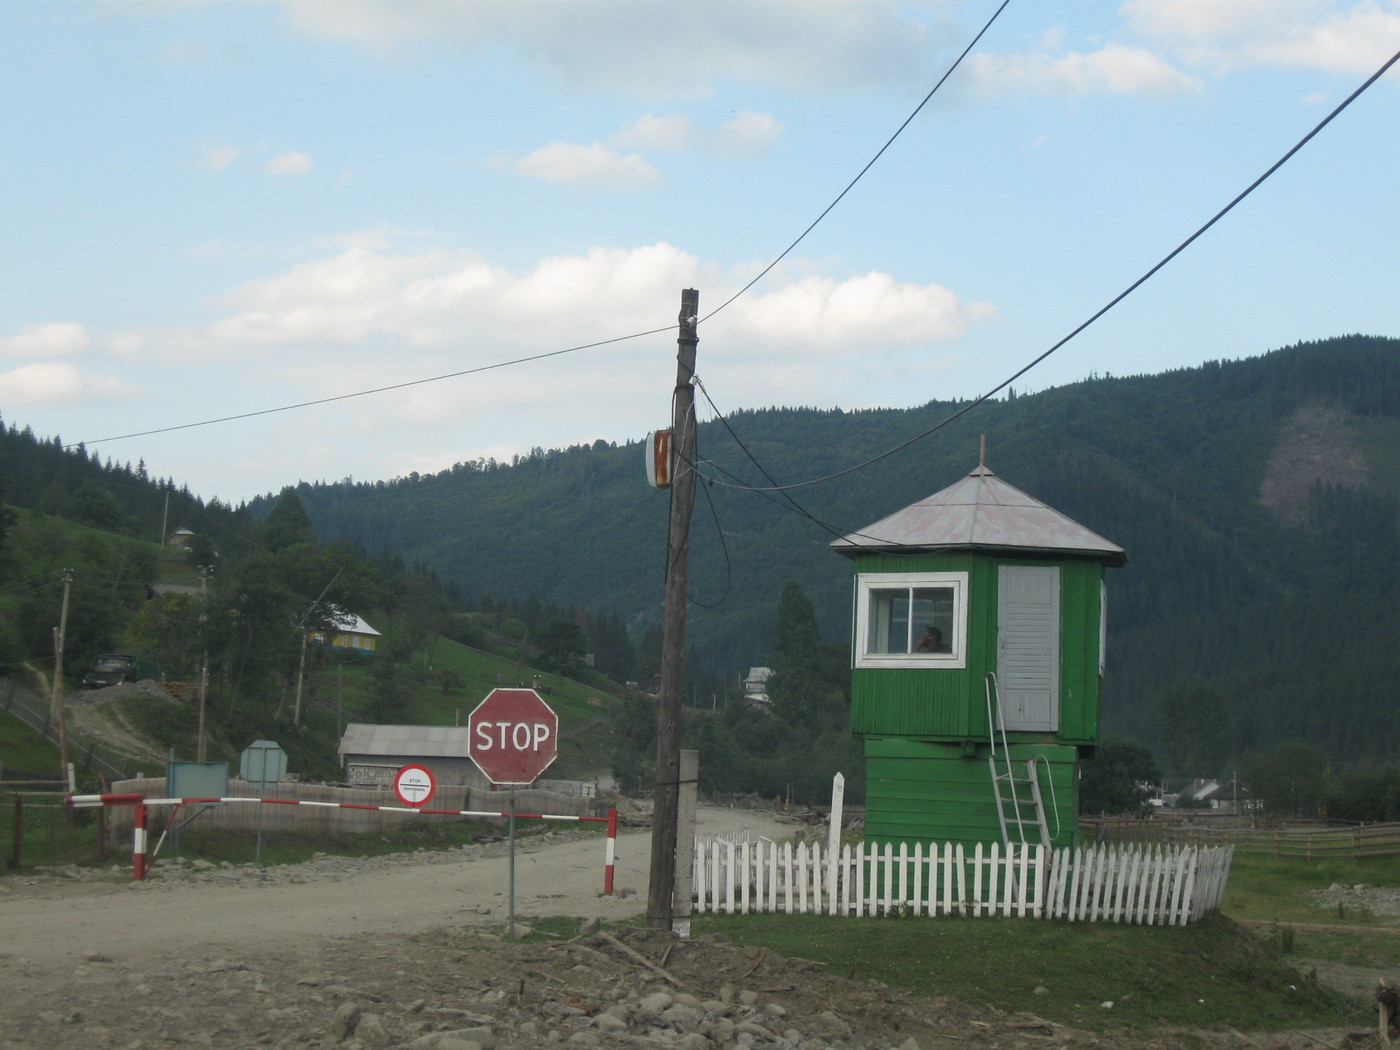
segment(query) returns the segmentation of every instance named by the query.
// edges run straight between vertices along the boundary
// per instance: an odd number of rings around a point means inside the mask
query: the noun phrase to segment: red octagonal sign
[[[499,688],[493,690],[472,712],[469,718],[469,756],[482,770],[494,785],[519,785],[532,783],[557,758],[558,716],[533,689]]]

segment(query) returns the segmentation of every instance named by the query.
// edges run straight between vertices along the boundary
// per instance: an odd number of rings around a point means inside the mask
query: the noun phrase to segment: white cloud
[[[11,356],[52,358],[72,355],[87,350],[92,342],[83,324],[71,322],[56,322],[29,326],[17,335],[0,340],[0,355]]]
[[[1200,80],[1181,71],[1148,50],[1113,44],[1092,52],[1000,54],[980,54],[969,57],[971,71],[981,90],[991,93],[1031,94],[1048,91],[1081,95],[1102,92],[1114,94],[1164,96],[1196,93],[1201,90]]]
[[[697,262],[667,244],[631,250],[594,248],[584,255],[543,258],[530,272],[519,276],[469,254],[438,251],[403,253],[356,245],[327,258],[303,263],[284,274],[245,284],[210,305],[231,312],[214,324],[213,335],[235,343],[345,344],[378,338],[418,346],[437,346],[453,342],[514,347],[554,343],[547,349],[656,325],[655,301],[696,278]]]
[[[745,111],[719,127],[716,136],[716,140],[721,149],[731,152],[750,154],[758,153],[767,149],[780,138],[784,130],[783,124],[767,114]]]
[[[888,274],[872,272],[843,280],[826,277],[809,277],[762,295],[739,298],[721,317],[736,341],[782,354],[799,345],[815,356],[842,356],[855,350],[881,350],[957,340],[975,324],[993,318],[997,311],[988,303],[965,303],[943,286],[900,283]]]
[[[644,157],[636,153],[621,154],[618,149],[641,148],[680,150],[688,148],[698,137],[695,123],[686,116],[648,114],[622,127],[603,144],[552,143],[517,159],[496,156],[489,165],[548,182],[600,186],[622,190],[653,187],[661,181],[660,172]],[[770,115],[745,111],[708,134],[708,143],[723,153],[757,154],[765,150],[782,135],[783,125]]]
[[[571,82],[594,88],[618,88],[652,98],[707,95],[718,80],[737,80],[816,90],[874,84],[897,86],[923,78],[937,61],[944,36],[929,27],[926,7],[890,0],[714,0],[692,5],[659,4],[651,0],[619,0],[582,4],[572,0],[540,0],[526,5],[514,0],[415,0],[281,0],[302,32],[357,41],[380,52],[401,42],[427,40],[475,50],[506,41]]]
[[[474,356],[543,353],[634,332],[666,327],[674,321],[676,290],[688,286],[712,288],[715,305],[743,283],[746,272],[723,272],[664,242],[632,249],[594,248],[585,253],[544,258],[529,271],[518,275],[473,256],[442,251],[399,253],[358,247],[300,265],[283,274],[243,285],[211,305],[226,314],[212,325],[212,336],[228,345],[294,345],[309,372],[325,372],[318,349],[338,356],[347,344],[364,344],[366,354],[389,344],[423,353],[421,368],[442,348],[472,347]],[[709,329],[747,354],[804,352],[832,355],[953,340],[996,313],[988,303],[965,303],[944,286],[902,283],[878,271],[848,278],[810,276],[788,281],[776,270],[769,290],[747,293],[709,323]]]
[[[1128,0],[1121,9],[1139,33],[1180,50],[1190,62],[1222,70],[1254,66],[1315,69],[1349,73],[1370,73],[1400,47],[1400,6],[1393,0],[1185,0]]]
[[[210,147],[204,152],[202,165],[205,170],[216,171],[223,170],[235,162],[241,154],[241,149],[228,145]]]
[[[265,172],[271,174],[297,177],[307,175],[313,168],[312,158],[307,154],[294,151],[290,151],[279,155],[268,161],[264,168]]]
[[[610,138],[610,143],[622,148],[651,148],[677,150],[687,147],[694,133],[694,124],[689,118],[675,114],[663,116],[648,114],[626,126]]]
[[[493,166],[508,169],[527,176],[554,183],[585,184],[620,189],[642,188],[656,185],[660,180],[660,173],[641,156],[636,154],[623,155],[603,144],[552,143],[515,160],[497,158],[491,162]]]
[[[146,337],[136,332],[123,332],[110,334],[104,338],[104,344],[115,356],[128,358],[137,355],[147,347]]]
[[[134,389],[119,380],[107,377],[86,375],[69,363],[39,363],[24,366],[6,373],[0,373],[0,400],[10,407],[89,401],[100,399],[128,399],[137,395]]]

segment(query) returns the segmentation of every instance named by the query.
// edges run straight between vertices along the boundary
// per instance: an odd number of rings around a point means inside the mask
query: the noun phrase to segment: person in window
[[[945,644],[941,630],[934,625],[927,625],[922,635],[914,647],[914,653],[944,653],[949,652],[949,647]]]

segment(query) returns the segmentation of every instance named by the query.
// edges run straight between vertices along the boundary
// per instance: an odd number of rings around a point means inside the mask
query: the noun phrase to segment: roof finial
[[[979,460],[979,469],[986,470],[986,436],[984,432],[980,437]]]

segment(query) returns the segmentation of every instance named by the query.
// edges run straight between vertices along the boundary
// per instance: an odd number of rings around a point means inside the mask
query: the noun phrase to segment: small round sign
[[[436,787],[434,776],[429,769],[421,765],[413,764],[401,768],[395,776],[394,785],[395,794],[404,805],[415,807],[422,806],[432,798]]]

